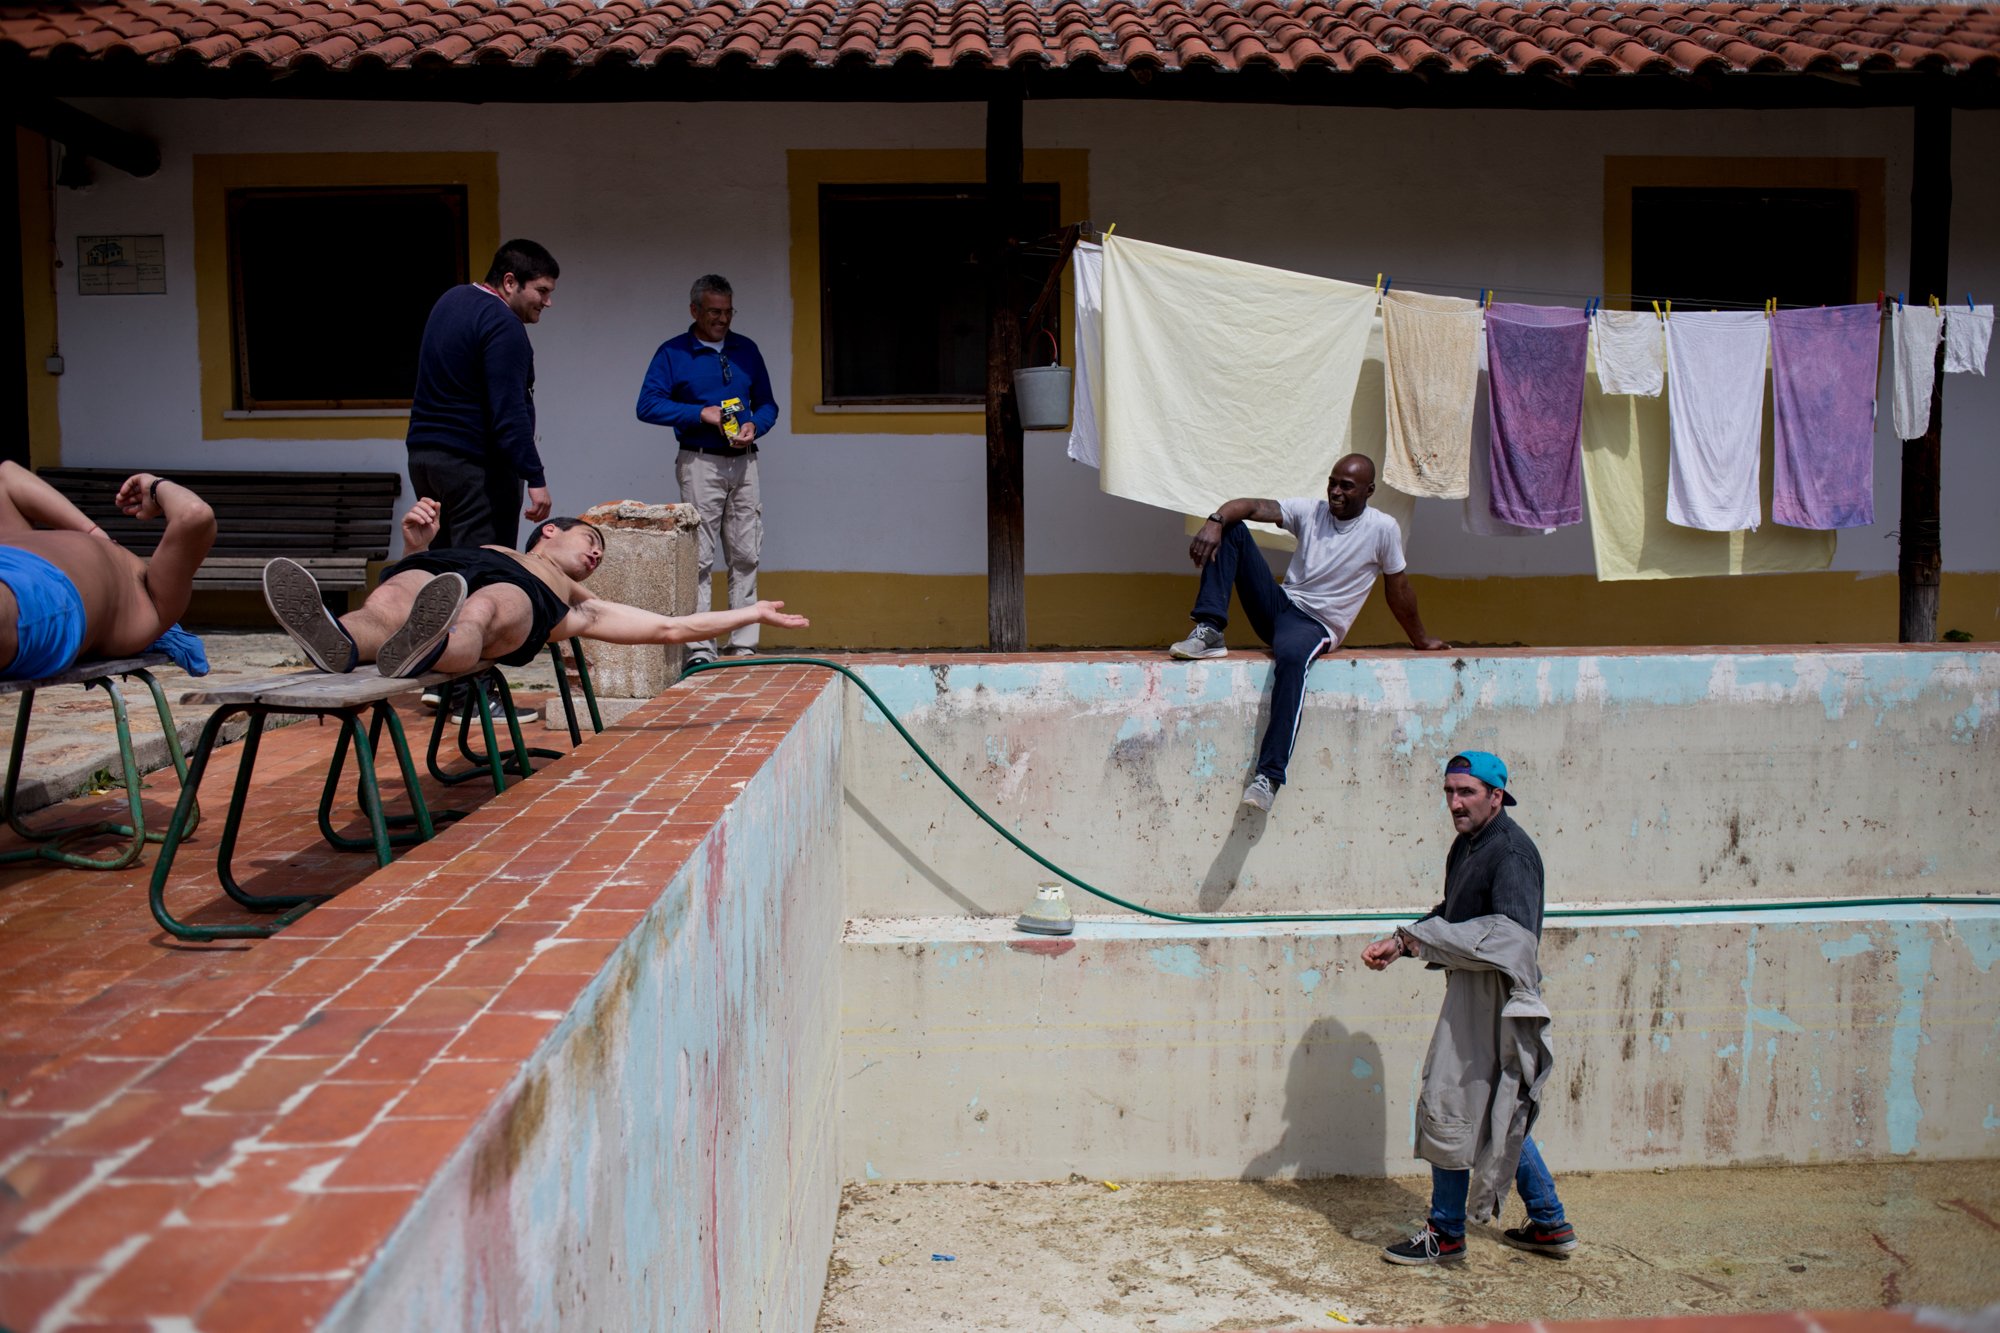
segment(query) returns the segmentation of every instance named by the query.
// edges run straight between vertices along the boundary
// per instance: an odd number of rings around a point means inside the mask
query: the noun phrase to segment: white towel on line
[[[1665,367],[1664,324],[1651,311],[1625,311],[1597,310],[1592,318],[1591,341],[1601,392],[1653,397],[1662,393]]]
[[[1892,391],[1892,420],[1898,439],[1909,440],[1922,436],[1929,428],[1937,349],[1944,333],[1939,313],[1927,307],[1897,306],[1892,316],[1892,360],[1894,368]]]
[[[1984,376],[1994,321],[1994,305],[1983,305],[1969,308],[1950,307],[1945,312],[1945,373],[1970,373]]]
[[[1073,251],[1075,375],[1071,432],[1067,450],[1069,458],[1093,468],[1100,467],[1100,430],[1098,405],[1102,398],[1103,350],[1102,311],[1103,249],[1097,243],[1079,242]]]
[[[1675,524],[1711,531],[1755,530],[1760,520],[1759,465],[1769,332],[1763,311],[1751,312],[1690,312],[1670,316],[1666,322],[1670,432],[1668,519]]]

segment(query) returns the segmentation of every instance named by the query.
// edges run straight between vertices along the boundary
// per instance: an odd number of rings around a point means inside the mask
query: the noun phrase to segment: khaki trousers
[[[731,609],[749,606],[757,601],[757,575],[763,534],[757,454],[750,452],[734,455],[711,454],[682,449],[677,455],[675,469],[682,501],[695,506],[700,517],[696,609],[704,613],[712,608],[711,576],[719,547],[727,572],[728,604]],[[758,644],[761,626],[754,624],[737,629],[730,638],[730,646],[753,648]],[[689,653],[715,652],[713,641],[687,645]]]

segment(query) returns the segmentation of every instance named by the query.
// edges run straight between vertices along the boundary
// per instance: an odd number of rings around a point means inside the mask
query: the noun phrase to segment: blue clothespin
[[[1385,277],[1381,291],[1382,295],[1386,295],[1393,286],[1393,277]]]
[[[1486,298],[1487,288],[1480,288],[1479,305],[1483,310],[1486,305]]]
[[[1972,294],[1969,290],[1966,294],[1966,298],[1969,310],[1976,312],[1976,308],[1973,302]]]
[[[1897,298],[1897,306],[1899,311],[1905,309],[1905,293],[1899,291]]]

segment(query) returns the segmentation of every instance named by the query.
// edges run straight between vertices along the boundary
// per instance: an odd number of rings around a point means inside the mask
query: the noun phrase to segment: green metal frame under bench
[[[0,680],[0,696],[18,692],[20,699],[4,785],[0,793],[0,815],[15,833],[33,845],[0,853],[0,865],[42,858],[79,869],[122,869],[135,863],[147,842],[162,843],[166,834],[145,830],[142,803],[143,778],[135,756],[126,705],[117,680],[122,677],[140,679],[150,691],[162,726],[169,754],[183,788],[183,803],[189,811],[188,832],[199,823],[199,807],[188,784],[188,767],[165,694],[151,673],[151,668],[174,665],[165,654],[149,653],[126,659],[81,662],[64,672],[34,680]],[[31,829],[23,822],[17,807],[17,791],[35,696],[39,690],[73,684],[103,688],[111,702],[131,822],[97,821],[67,828]],[[68,851],[70,843],[101,836],[116,836],[127,840],[120,849],[96,857]]]
[[[329,894],[250,894],[236,881],[231,862],[252,783],[265,720],[274,714],[338,718],[341,725],[316,815],[322,837],[338,850],[373,851],[379,867],[389,865],[395,848],[429,840],[441,822],[463,816],[463,810],[430,811],[394,700],[408,694],[461,682],[471,689],[486,746],[482,755],[464,749],[472,715],[461,726],[461,752],[475,767],[446,780],[460,781],[486,773],[499,793],[507,788],[509,771],[524,779],[532,773],[530,756],[560,757],[558,751],[532,750],[525,741],[509,688],[491,664],[459,676],[435,672],[416,677],[384,677],[369,669],[337,675],[308,670],[183,693],[182,703],[214,705],[189,763],[181,799],[166,833],[151,882],[149,902],[156,921],[171,934],[189,940],[268,938],[301,917]],[[250,719],[217,852],[217,878],[228,897],[247,909],[280,913],[269,925],[241,923],[198,924],[179,920],[168,909],[164,893],[175,855],[200,815],[194,798],[226,721],[239,713]],[[331,817],[351,748],[354,752],[357,803],[369,821],[370,838],[350,838],[335,831]],[[387,729],[411,808],[409,815],[391,815],[385,810],[375,768],[382,732]],[[582,741],[559,649],[550,644],[573,743]],[[603,730],[578,641],[570,643],[595,731]],[[499,747],[491,705],[497,692],[513,748]],[[442,778],[435,756],[449,709],[441,707],[433,731],[430,768]]]

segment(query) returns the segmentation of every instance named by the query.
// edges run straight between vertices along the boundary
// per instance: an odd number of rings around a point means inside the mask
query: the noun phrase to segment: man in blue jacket
[[[439,547],[516,546],[521,516],[538,523],[550,515],[552,503],[536,441],[533,350],[524,326],[536,323],[551,303],[560,268],[550,253],[535,241],[509,240],[496,253],[484,281],[450,288],[434,305],[423,334],[406,443],[414,493],[439,500],[442,510]]]
[[[779,412],[765,364],[755,342],[730,330],[734,312],[732,287],[722,275],[708,274],[696,280],[690,292],[690,330],[663,343],[652,357],[636,406],[639,420],[673,429],[679,445],[675,468],[682,501],[695,505],[700,518],[696,612],[707,612],[711,604],[711,575],[719,547],[727,568],[729,607],[755,606],[763,530],[756,443],[775,426]],[[753,624],[737,629],[723,650],[725,655],[749,655],[756,650],[760,625]],[[690,662],[714,657],[713,642],[690,645]]]

